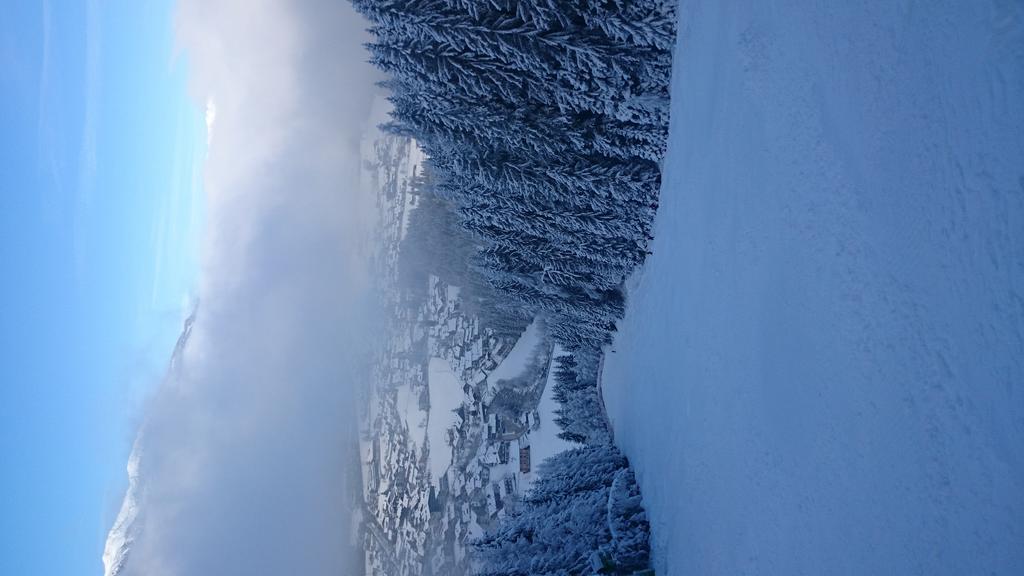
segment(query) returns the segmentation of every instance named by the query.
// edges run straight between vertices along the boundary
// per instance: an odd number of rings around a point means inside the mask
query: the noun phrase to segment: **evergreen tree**
[[[436,192],[453,204],[484,257],[476,260],[489,286],[516,301],[528,313],[545,315],[556,339],[569,351],[607,343],[622,310],[621,282],[646,257],[660,182],[659,162],[666,148],[668,91],[675,12],[673,3],[658,0],[587,2],[456,0],[354,0],[355,7],[370,19],[375,39],[368,47],[372,62],[393,76],[386,84],[394,107],[389,130],[415,137],[428,155],[438,177]]]
[[[613,446],[606,444],[567,451],[548,459],[541,467],[539,479],[525,499],[494,528],[474,542],[474,554],[480,566],[479,575],[557,575],[593,573],[592,558],[596,555],[601,559],[606,573],[630,574],[649,565],[649,528],[634,478],[625,459]]]

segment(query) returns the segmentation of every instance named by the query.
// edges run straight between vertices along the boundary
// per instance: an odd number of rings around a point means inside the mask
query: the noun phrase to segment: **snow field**
[[[650,515],[658,574],[1024,574],[1024,4],[1003,1],[831,3],[682,0],[672,95],[672,125],[652,257],[631,285],[627,316],[605,361],[604,394],[618,442],[634,465]]]
[[[446,473],[452,462],[452,449],[448,440],[449,430],[455,426],[457,417],[454,412],[462,403],[464,395],[462,386],[452,370],[448,361],[442,358],[433,357],[429,359],[428,372],[428,382],[430,398],[430,410],[427,426],[428,441],[430,448],[429,460],[430,464],[431,482],[439,489],[439,479]]]

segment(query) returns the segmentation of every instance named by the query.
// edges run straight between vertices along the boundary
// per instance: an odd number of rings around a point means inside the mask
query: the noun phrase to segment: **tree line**
[[[426,239],[425,254],[438,264],[433,269],[466,287],[485,322],[510,335],[521,331],[535,315],[543,317],[554,339],[566,353],[555,360],[554,394],[560,404],[556,420],[563,438],[580,445],[546,461],[532,490],[474,545],[480,574],[629,574],[649,565],[649,528],[636,482],[625,458],[612,444],[597,385],[600,357],[624,311],[623,281],[648,255],[668,133],[668,105],[676,16],[673,0],[351,0],[371,24],[370,61],[385,72],[393,111],[385,130],[415,138],[429,158],[431,200],[421,203],[410,224],[410,237]],[[445,238],[458,246],[445,248]]]
[[[483,279],[519,308],[545,317],[555,339],[568,351],[607,344],[624,310],[622,282],[647,254],[660,183],[660,163],[667,140],[669,86],[675,15],[673,4],[654,0],[563,1],[467,0],[353,0],[353,4],[371,23],[370,61],[390,75],[385,83],[394,109],[387,130],[414,137],[427,154],[439,196],[450,203],[462,228],[472,234],[476,247],[473,265]]]

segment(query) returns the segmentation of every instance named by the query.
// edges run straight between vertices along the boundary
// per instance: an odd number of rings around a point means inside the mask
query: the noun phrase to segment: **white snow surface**
[[[452,449],[448,441],[448,430],[456,426],[457,415],[453,412],[463,403],[464,395],[462,386],[447,360],[441,358],[431,357],[428,366],[428,380],[430,404],[430,411],[427,423],[427,430],[430,454],[431,481],[435,487],[439,487],[439,480],[447,471],[453,460]]]
[[[418,395],[414,394],[410,383],[405,383],[396,387],[396,404],[399,415],[409,431],[410,442],[418,446],[422,445],[428,421],[428,412],[420,408]]]
[[[496,368],[488,376],[488,382],[492,387],[497,385],[499,381],[512,379],[521,375],[526,367],[542,337],[542,328],[539,322],[534,320],[526,329],[516,342],[512,349]]]
[[[657,574],[1024,574],[1024,3],[1007,1],[785,2],[682,0],[673,84],[672,125],[652,258],[631,284],[628,315],[606,360],[602,386],[618,442],[635,466],[652,522]]]
[[[560,427],[555,423],[556,411],[560,406],[553,395],[555,382],[555,366],[554,359],[564,354],[560,348],[556,347],[553,353],[551,366],[548,371],[544,390],[537,409],[539,417],[539,429],[530,431],[528,440],[531,450],[531,472],[525,476],[522,486],[524,492],[532,486],[536,476],[539,465],[549,458],[559,453],[578,446],[559,437]],[[512,458],[509,464],[518,467],[518,458]]]
[[[116,519],[106,538],[102,559],[105,576],[116,576],[121,573],[137,535],[136,521],[139,515],[139,502],[141,487],[139,478],[140,440],[136,439],[126,467],[128,478],[128,486]]]

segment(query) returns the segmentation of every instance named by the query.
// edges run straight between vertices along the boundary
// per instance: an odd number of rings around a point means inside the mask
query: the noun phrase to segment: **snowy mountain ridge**
[[[144,428],[138,434],[132,448],[126,467],[128,478],[128,486],[118,514],[107,536],[102,557],[104,568],[104,576],[117,576],[122,573],[133,545],[138,537],[141,526],[139,520],[141,515],[140,506],[144,484],[140,475],[140,464],[142,456],[142,442],[144,435]],[[191,335],[198,307],[197,305],[183,323],[182,331],[177,340],[169,362],[165,381],[181,370],[183,354]]]
[[[126,467],[129,481],[127,490],[116,520],[108,534],[102,558],[104,566],[104,576],[118,576],[122,571],[136,536],[136,521],[139,515],[139,496],[140,488],[139,475],[140,447],[141,434],[134,445]]]

